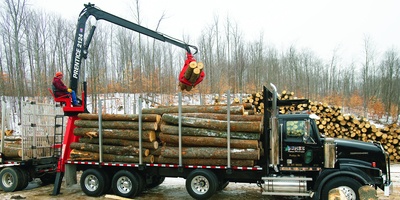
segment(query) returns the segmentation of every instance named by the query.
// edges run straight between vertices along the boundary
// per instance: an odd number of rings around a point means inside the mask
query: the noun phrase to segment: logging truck
[[[28,183],[35,178],[40,178],[43,184],[47,184],[54,183],[58,160],[60,153],[59,149],[54,148],[54,144],[62,142],[63,128],[62,121],[63,115],[61,109],[54,104],[49,104],[37,103],[30,101],[25,101],[21,103],[21,117],[18,126],[20,128],[18,132],[14,130],[5,130],[6,119],[13,120],[11,109],[6,107],[6,103],[3,96],[1,103],[2,111],[2,126],[0,136],[0,189],[6,192],[11,192],[21,190],[27,187]]]
[[[276,88],[273,84],[263,88],[263,114],[253,117],[244,115],[244,106],[230,105],[229,97],[226,105],[212,106],[183,106],[180,95],[177,106],[143,109],[139,99],[139,113],[130,115],[101,114],[89,114],[86,109],[85,83],[82,95],[82,107],[72,107],[69,98],[55,98],[63,107],[64,115],[68,116],[54,186],[53,195],[59,195],[62,181],[65,174],[67,186],[77,182],[77,170],[82,172],[79,182],[82,190],[87,196],[99,196],[111,192],[119,196],[130,198],[140,195],[143,191],[156,187],[162,183],[166,177],[180,177],[186,179],[186,189],[190,196],[196,199],[208,199],[219,190],[223,190],[229,183],[253,183],[262,189],[262,195],[291,196],[308,197],[314,199],[327,199],[330,192],[337,189],[349,199],[360,199],[359,190],[365,186],[371,190],[383,189],[386,196],[390,194],[393,187],[390,175],[390,159],[380,144],[375,142],[365,142],[325,137],[319,133],[315,121],[316,115],[305,113],[279,114],[279,107],[307,103],[309,100],[279,100]],[[191,59],[190,48],[197,48],[164,36],[100,10],[90,4],[85,6],[79,18],[72,60],[71,80],[70,87],[75,90],[82,58],[86,58],[88,43],[82,45],[86,19],[91,15],[127,28],[184,48]],[[189,87],[197,84],[203,76],[199,76],[188,83]],[[89,43],[95,29],[93,27],[87,40]],[[186,84],[189,79],[183,75],[183,79]],[[187,70],[183,70],[180,75],[185,74]],[[186,68],[191,62],[185,62]]]

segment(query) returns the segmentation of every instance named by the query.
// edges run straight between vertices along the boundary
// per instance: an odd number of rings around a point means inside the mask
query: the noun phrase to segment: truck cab
[[[390,175],[390,160],[388,155],[380,143],[376,142],[366,142],[355,140],[325,137],[323,133],[320,133],[316,124],[317,116],[311,113],[301,113],[279,114],[279,106],[289,106],[306,102],[302,100],[279,100],[275,86],[272,83],[270,89],[264,88],[265,103],[267,106],[264,110],[265,115],[264,120],[265,129],[264,127],[265,142],[264,140],[265,155],[269,155],[268,161],[269,167],[266,172],[266,176],[262,178],[264,185],[264,195],[303,196],[308,196],[314,199],[328,199],[328,195],[331,190],[339,188],[341,192],[348,199],[360,199],[359,189],[364,185],[368,189],[374,190],[378,188],[382,189],[387,196],[393,191],[393,187]]]

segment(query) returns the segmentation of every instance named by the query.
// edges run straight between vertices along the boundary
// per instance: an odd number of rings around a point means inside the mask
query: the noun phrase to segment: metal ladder
[[[55,116],[54,133],[54,141],[53,152],[53,156],[59,158],[62,154],[63,133],[64,131],[64,115],[57,115]]]

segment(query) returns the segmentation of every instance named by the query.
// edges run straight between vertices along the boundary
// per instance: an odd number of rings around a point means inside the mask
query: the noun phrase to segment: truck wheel
[[[139,182],[138,178],[132,173],[130,171],[124,170],[120,170],[113,176],[112,181],[112,189],[115,194],[122,197],[131,198],[137,196],[141,191],[140,192]]]
[[[28,185],[30,181],[29,179],[29,175],[27,170],[20,168],[14,168],[20,171],[21,175],[21,179],[20,184],[17,188],[17,190],[21,190],[25,189]]]
[[[108,176],[103,170],[99,169],[86,169],[82,174],[80,179],[80,183],[82,191],[87,195],[96,197],[100,196],[106,192],[108,192],[110,188],[110,180]]]
[[[0,188],[1,188],[6,192],[12,192],[17,190],[19,185],[20,188],[22,185],[23,178],[21,173],[17,168],[7,167],[0,171]]]
[[[157,176],[153,176],[152,179],[152,183],[148,184],[146,188],[147,189],[151,189],[156,187],[163,183],[165,179],[165,177]]]
[[[363,185],[356,180],[352,178],[348,177],[337,177],[328,182],[323,189],[321,199],[328,199],[329,193],[332,189],[338,188],[343,191],[348,200],[359,200],[359,196],[358,192],[359,188]]]
[[[203,169],[199,169],[191,172],[186,179],[186,189],[190,195],[191,196],[196,199],[207,199],[211,197],[216,191],[218,186],[218,180],[215,174],[211,171]]]

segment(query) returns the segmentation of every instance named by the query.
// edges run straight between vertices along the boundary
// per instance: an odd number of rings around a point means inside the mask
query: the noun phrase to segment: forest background
[[[259,38],[251,41],[245,40],[241,28],[228,18],[224,19],[216,17],[202,32],[194,43],[189,35],[182,36],[184,41],[198,47],[200,53],[194,57],[204,63],[206,76],[203,82],[189,92],[182,92],[186,95],[195,94],[223,94],[228,90],[233,94],[248,94],[261,91],[263,86],[273,82],[280,91],[287,90],[294,92],[296,96],[353,109],[349,111],[369,118],[392,118],[394,122],[398,121],[400,101],[400,66],[399,53],[395,46],[379,54],[374,48],[373,39],[366,35],[363,39],[364,49],[359,53],[363,58],[363,62],[344,63],[335,51],[329,60],[320,59],[313,51],[306,49],[299,49],[294,45],[286,49],[279,49],[268,43],[261,33]],[[65,72],[64,81],[68,84],[70,70],[72,49],[77,21],[67,20],[58,15],[51,14],[35,9],[29,4],[29,0],[5,0],[0,3],[0,96],[15,97],[16,102],[29,98],[40,100],[49,99],[50,95],[48,90],[55,72],[60,71]],[[97,95],[108,93],[141,93],[174,95],[180,91],[177,78],[186,58],[186,52],[168,43],[164,43],[103,21],[99,21],[89,51],[88,58],[83,64],[80,80],[86,79],[88,83],[88,93],[96,99]],[[135,18],[131,21],[140,24],[140,6],[137,0],[132,14]],[[158,25],[162,24],[164,19],[162,15]]]

